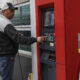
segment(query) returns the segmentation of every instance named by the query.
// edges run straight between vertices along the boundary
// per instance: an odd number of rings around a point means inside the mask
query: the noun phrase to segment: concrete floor
[[[1,76],[0,79],[1,80]],[[79,79],[80,80],[80,76]]]
[[[79,76],[79,80],[80,80],[80,74]],[[1,80],[1,76],[0,79]]]

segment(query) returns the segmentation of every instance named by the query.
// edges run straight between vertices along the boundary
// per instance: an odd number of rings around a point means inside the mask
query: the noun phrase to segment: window
[[[12,20],[12,21],[15,26],[24,25],[30,25],[30,4],[26,4],[28,5],[19,6],[18,8],[19,9],[15,11],[15,15],[13,19]]]
[[[25,45],[27,44],[23,45],[20,44],[19,48],[22,50],[31,51],[31,45]],[[31,36],[31,32],[29,31],[17,31],[23,34],[25,36],[30,37]]]
[[[11,20],[15,27],[17,28],[18,32],[22,33],[24,36],[30,37],[31,35],[31,31],[26,29],[28,27],[29,30],[30,28],[30,24],[31,26],[30,19],[30,3],[26,3],[28,4],[22,4],[15,6],[18,7],[18,10],[15,10],[15,15],[13,19]],[[22,50],[31,52],[31,46],[29,45],[24,45],[20,44],[19,49]],[[19,30],[19,28],[20,28],[20,29]],[[25,29],[24,30],[24,28],[25,28]]]
[[[2,13],[0,9],[0,15]]]

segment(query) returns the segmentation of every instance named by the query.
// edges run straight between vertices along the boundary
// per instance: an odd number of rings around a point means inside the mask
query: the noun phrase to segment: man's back
[[[7,35],[5,32],[5,28],[7,31],[7,28],[6,27],[10,25],[12,25],[12,24],[7,18],[2,15],[0,15],[0,55],[2,56],[12,54],[16,54],[16,53],[18,49],[18,44],[13,42]],[[15,46],[16,44],[16,48]],[[9,28],[8,27],[8,29],[9,29]]]

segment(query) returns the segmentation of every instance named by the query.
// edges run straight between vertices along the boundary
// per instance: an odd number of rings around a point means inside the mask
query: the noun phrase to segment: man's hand
[[[39,36],[41,37],[37,37],[37,42],[41,43],[48,37],[46,36]]]

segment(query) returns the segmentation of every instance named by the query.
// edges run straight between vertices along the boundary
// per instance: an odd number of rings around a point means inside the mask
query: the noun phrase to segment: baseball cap
[[[8,9],[13,10],[17,10],[18,8],[13,6],[13,4],[11,3],[5,3],[1,8],[1,10],[5,10]]]

